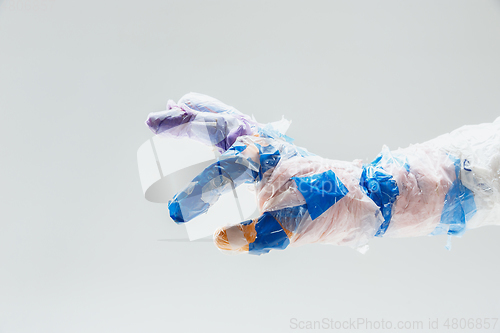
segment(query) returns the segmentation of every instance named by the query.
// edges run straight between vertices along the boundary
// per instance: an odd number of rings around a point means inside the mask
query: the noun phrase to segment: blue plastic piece
[[[237,155],[246,149],[247,147],[246,145],[239,143],[234,143],[225,153],[224,151],[224,155],[228,156],[231,155]]]
[[[252,254],[259,255],[267,253],[273,249],[285,249],[290,244],[290,240],[280,224],[269,212],[265,212],[258,220],[255,226],[255,228],[257,235],[255,241],[249,244],[249,253]],[[247,221],[250,223],[253,221]]]
[[[305,203],[304,205],[289,207],[274,211],[269,212],[284,228],[292,232],[296,232],[300,223],[308,212],[307,206]]]
[[[342,182],[338,179],[333,171],[329,170],[328,171],[308,177],[292,177],[296,184],[298,189],[304,197],[307,204],[307,208],[312,219],[314,220],[322,214],[348,193],[347,189]]]
[[[399,189],[393,176],[382,167],[382,163],[398,165],[402,167],[408,172],[410,172],[410,167],[408,162],[406,156],[395,156],[385,147],[383,151],[369,164],[363,166],[363,170],[360,179],[360,188],[376,203],[380,210],[384,219],[383,222],[375,234],[378,237],[382,237],[388,229],[392,215],[392,211],[393,205],[399,194]]]
[[[477,210],[474,199],[473,192],[465,186],[462,183],[459,177],[461,162],[459,159],[451,155],[447,156],[454,162],[456,178],[445,197],[445,201],[440,222],[431,235],[448,234],[448,235],[461,236],[466,230],[467,221],[468,221],[473,217]]]
[[[260,159],[259,180],[262,180],[263,174],[270,169],[274,168],[279,162],[281,158],[280,151],[272,145],[264,146],[258,145],[260,144],[255,143],[255,145],[259,150]]]
[[[176,222],[184,222],[184,218],[181,211],[180,205],[178,201],[171,201],[168,206],[170,214],[170,217]]]
[[[249,163],[254,163],[254,162],[241,156],[235,156],[220,160],[206,168],[203,172],[196,176],[188,187],[174,196],[174,197],[168,204],[171,218],[178,223],[182,223],[187,222],[205,212],[209,209],[210,203],[203,201],[202,196],[204,187],[215,179],[223,177],[234,182],[235,188],[245,182],[254,182],[258,174],[254,171],[247,167],[247,165],[241,163],[242,158]],[[219,196],[224,188],[224,184],[221,184],[221,188],[216,187],[212,189],[212,196]],[[231,152],[227,155],[231,156],[235,152]],[[237,184],[235,180],[239,180]]]
[[[397,184],[392,175],[385,171],[382,167],[378,165],[380,160],[376,160],[370,164],[363,166],[363,170],[360,179],[360,187],[367,195],[371,199],[377,204],[384,218],[384,221],[376,232],[375,236],[380,237],[384,235],[390,223],[392,215],[392,208],[395,201],[399,194],[399,190]]]
[[[260,172],[261,178],[264,173],[270,169],[274,168],[278,163],[280,159],[280,154],[278,150],[273,153],[267,154],[261,154],[260,157]]]

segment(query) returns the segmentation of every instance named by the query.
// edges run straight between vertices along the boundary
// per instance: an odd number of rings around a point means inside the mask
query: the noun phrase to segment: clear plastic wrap
[[[165,111],[155,112],[150,114],[146,123],[153,132],[162,136],[171,137],[187,137],[201,142],[208,145],[213,145],[218,148],[221,152],[226,151],[235,141],[237,137],[247,135],[253,135],[261,125],[247,116],[241,113],[235,109],[222,103],[217,100],[207,96],[195,93],[191,93],[180,99],[177,104],[169,100]]]
[[[263,125],[215,99],[199,94],[190,93],[182,98],[177,105],[170,100],[166,111],[151,114],[146,122],[155,134],[178,137],[186,136],[217,147],[222,154],[215,162],[198,175],[169,201],[170,216],[178,223],[184,223],[206,212],[222,194],[244,183],[256,184],[256,202],[261,215],[257,218],[239,223],[231,221],[214,233],[214,241],[221,250],[237,253],[263,254],[272,250],[312,243],[322,243],[349,246],[363,252],[367,250],[369,240],[374,237],[406,237],[443,234],[459,236],[469,229],[485,225],[500,224],[500,119],[492,123],[464,127],[424,143],[393,151],[384,146],[381,153],[370,163],[364,164],[359,160],[348,162],[324,159],[294,145],[291,139],[283,134],[282,127],[289,125],[286,120],[272,124]]]

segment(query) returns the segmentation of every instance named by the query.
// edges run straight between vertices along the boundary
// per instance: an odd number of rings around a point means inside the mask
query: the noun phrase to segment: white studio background
[[[466,124],[490,122],[500,115],[500,0],[373,1],[218,1],[4,0],[0,2],[0,332],[294,332],[290,320],[356,319],[427,322],[431,319],[500,317],[500,226],[474,230],[453,241],[452,251],[445,251],[446,237],[425,237],[410,239],[375,239],[364,256],[348,248],[314,245],[277,251],[261,257],[222,255],[211,242],[168,242],[164,239],[186,237],[185,229],[171,222],[166,205],[149,203],[143,198],[137,168],[136,149],[152,135],[143,123],[149,112],[162,110],[168,99],[178,100],[185,93],[193,91],[211,95],[266,123],[285,116],[294,121],[288,133],[297,144],[327,158],[345,160],[375,158],[384,143],[392,149],[427,140]],[[442,327],[434,332],[450,332]]]

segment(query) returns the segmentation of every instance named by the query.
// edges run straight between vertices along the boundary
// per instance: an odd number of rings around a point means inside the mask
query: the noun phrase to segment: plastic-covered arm
[[[248,121],[250,131],[234,131],[249,118],[231,108],[197,95],[182,100],[158,117],[150,116],[150,126],[160,132],[175,136],[187,136],[215,144],[224,152],[218,161],[207,168],[169,202],[170,216],[178,223],[186,222],[205,212],[217,201],[221,194],[245,182],[255,182],[257,203],[261,216],[255,219],[239,223],[235,222],[215,232],[214,239],[219,248],[226,251],[262,254],[272,250],[313,243],[322,243],[351,246],[364,253],[372,237],[408,237],[443,234],[461,236],[466,230],[485,225],[498,225],[500,220],[500,118],[492,123],[464,127],[424,143],[393,151],[384,146],[382,152],[370,163],[364,164],[359,160],[348,162],[324,159],[294,145],[292,140],[269,126],[256,125]],[[207,131],[207,136],[195,128],[206,128],[210,122],[215,122],[214,128]]]

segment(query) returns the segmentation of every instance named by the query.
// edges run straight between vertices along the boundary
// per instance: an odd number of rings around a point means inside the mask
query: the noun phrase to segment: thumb
[[[297,206],[270,212],[264,212],[260,217],[231,226],[227,226],[219,229],[214,233],[214,242],[218,248],[229,253],[246,253],[258,255],[264,254],[274,249],[283,250],[290,244],[290,240],[301,221],[308,216],[305,206]]]

